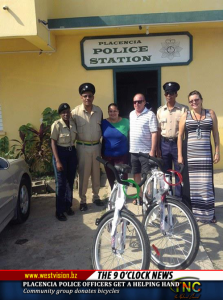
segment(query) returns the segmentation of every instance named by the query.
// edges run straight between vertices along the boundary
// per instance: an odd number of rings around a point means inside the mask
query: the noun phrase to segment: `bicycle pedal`
[[[97,218],[95,222],[95,225],[98,226],[100,222],[100,218]]]
[[[147,202],[147,204],[146,202],[147,206],[150,206],[152,203],[154,199],[154,198],[149,197],[147,194],[145,194]]]
[[[116,249],[112,247],[112,251],[115,255],[116,253]]]

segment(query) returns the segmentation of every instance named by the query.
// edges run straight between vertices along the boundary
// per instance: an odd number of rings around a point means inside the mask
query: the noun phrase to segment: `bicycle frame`
[[[118,255],[123,253],[125,248],[126,225],[126,221],[123,221],[122,226],[122,231],[119,233],[116,232],[117,226],[120,222],[120,212],[122,209],[126,201],[126,196],[123,190],[123,185],[119,183],[116,181],[111,192],[108,203],[107,211],[114,209],[114,217],[112,223],[111,238],[111,242],[112,252]],[[117,245],[121,245],[120,246],[118,250]],[[125,188],[127,188],[126,185]]]
[[[177,171],[167,170],[171,172],[176,172],[180,180],[173,184],[170,181],[170,175],[166,174],[162,160],[142,153],[139,154],[149,159],[148,163],[152,169],[149,174],[142,174],[143,180],[137,185],[130,179],[126,181],[120,179],[120,175],[130,170],[127,165],[121,165],[113,166],[107,162],[100,159],[103,164],[113,170],[115,175],[116,181],[109,198],[108,211],[98,222],[99,226],[94,242],[93,249],[93,265],[97,270],[104,267],[107,269],[111,267],[120,269],[123,267],[137,266],[137,269],[149,268],[150,252],[152,261],[160,268],[165,269],[183,269],[188,267],[194,259],[197,253],[199,246],[199,230],[196,222],[190,210],[176,197],[168,196],[170,185],[177,185],[181,183],[182,176]],[[133,186],[137,188],[137,201],[139,206],[139,187],[143,185],[143,210],[144,214],[142,226],[132,213],[123,209],[127,195],[123,186]],[[139,262],[133,260],[137,251],[139,254]],[[151,233],[150,244],[148,238]]]
[[[123,185],[115,181],[114,185],[109,198],[108,202],[108,206],[106,210],[107,211],[114,209],[115,209],[115,204],[116,206],[117,199],[124,199],[124,202],[125,204],[126,196],[123,190]],[[127,186],[124,186],[126,190],[127,190]],[[124,205],[123,203],[122,207]]]
[[[168,211],[166,215],[165,208],[165,204],[166,196],[169,192],[170,186],[170,176],[169,174],[165,174],[161,171],[160,171],[156,168],[155,168],[151,170],[152,175],[148,174],[147,179],[144,185],[143,192],[143,214],[145,214],[147,209],[152,203],[156,202],[159,204],[160,210],[160,228],[161,232],[165,235],[169,233],[170,234],[172,233],[173,223],[172,209],[168,207]],[[152,191],[152,197],[151,201],[147,201],[146,193],[148,193],[148,189],[151,188],[149,185],[152,181],[153,182]],[[165,175],[165,180],[164,178]]]

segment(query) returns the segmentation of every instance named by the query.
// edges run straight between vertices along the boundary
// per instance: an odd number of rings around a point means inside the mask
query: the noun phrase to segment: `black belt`
[[[58,148],[64,151],[71,151],[75,149],[75,147],[74,146],[66,147],[61,146],[57,145]]]
[[[162,135],[162,140],[166,142],[177,142],[177,139],[179,138],[175,137],[171,138],[163,137]]]

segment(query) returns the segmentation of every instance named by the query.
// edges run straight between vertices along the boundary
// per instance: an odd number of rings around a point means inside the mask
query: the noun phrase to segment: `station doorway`
[[[129,117],[129,113],[133,110],[133,98],[135,94],[140,93],[144,94],[147,102],[146,107],[151,109],[156,115],[157,109],[160,105],[160,69],[150,70],[141,71],[143,70],[131,71],[116,71],[114,81],[115,79],[116,95],[116,101],[119,107],[120,116],[127,118]]]

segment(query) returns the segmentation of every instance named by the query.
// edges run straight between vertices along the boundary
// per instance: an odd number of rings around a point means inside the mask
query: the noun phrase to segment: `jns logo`
[[[175,288],[171,287],[169,288],[175,293],[177,293],[178,294],[174,297],[180,299],[185,299],[185,298],[189,299],[193,299],[195,298],[199,299],[200,297],[199,293],[201,292],[201,283],[194,280],[198,280],[200,278],[192,277],[183,277],[172,280],[174,281],[178,281],[180,285]],[[189,279],[193,281],[181,281],[184,279]],[[189,293],[193,293],[194,294],[189,294]]]

